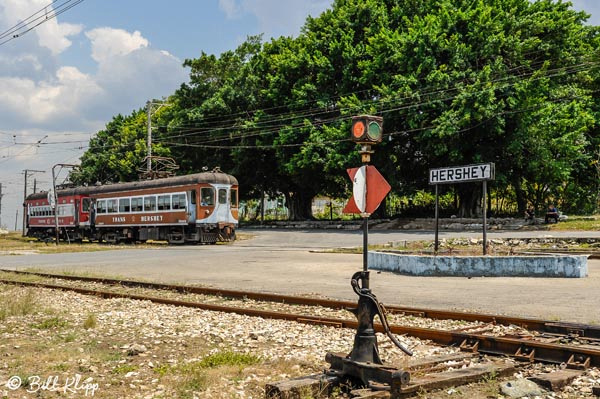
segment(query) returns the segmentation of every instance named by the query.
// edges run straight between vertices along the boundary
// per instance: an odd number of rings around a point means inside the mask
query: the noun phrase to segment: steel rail
[[[193,286],[189,286],[106,278],[64,275],[39,272],[34,272],[5,269],[0,269],[0,272],[11,273],[23,275],[33,275],[46,278],[53,278],[72,281],[80,281],[122,286],[134,288],[143,288],[157,290],[166,290],[186,294],[194,294],[218,296],[233,298],[242,298],[263,301],[312,306],[318,306],[335,309],[344,309],[356,307],[356,302],[278,294],[223,289]],[[386,305],[387,312],[393,314],[401,314],[441,320],[458,320],[476,322],[492,323],[500,325],[515,325],[528,330],[554,334],[569,335],[596,339],[600,339],[600,325],[591,325],[580,323],[552,321],[537,319],[489,314],[429,309],[410,307]]]
[[[425,340],[429,340],[439,345],[460,347],[464,351],[494,355],[510,356],[522,361],[532,362],[537,361],[558,364],[565,364],[570,368],[600,367],[600,350],[583,347],[538,342],[527,339],[521,339],[487,336],[479,334],[412,327],[390,325],[390,331],[395,334],[405,334]],[[0,283],[30,287],[54,289],[107,298],[120,298],[150,301],[154,303],[194,308],[211,311],[217,311],[257,317],[291,321],[308,324],[313,324],[344,328],[357,329],[358,321],[324,317],[318,317],[279,312],[224,306],[130,294],[94,290],[60,285],[0,279]],[[375,327],[378,332],[384,332],[383,326],[375,323]]]

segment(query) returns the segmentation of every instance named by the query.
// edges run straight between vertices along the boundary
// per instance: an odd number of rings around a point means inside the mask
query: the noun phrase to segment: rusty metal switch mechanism
[[[383,363],[379,354],[376,333],[374,326],[374,317],[378,315],[386,334],[394,344],[406,354],[412,357],[412,351],[402,345],[389,329],[385,307],[377,299],[369,287],[369,271],[359,271],[352,276],[351,284],[354,291],[359,297],[357,308],[347,309],[354,313],[359,321],[353,347],[350,354],[346,356],[333,353],[326,354],[326,360],[331,366],[327,374],[350,380],[359,385],[375,390],[381,390],[390,391],[392,398],[400,394],[403,386],[409,385],[410,379],[410,373],[406,371]]]
[[[412,351],[404,347],[390,331],[385,308],[378,300],[368,287],[369,275],[369,271],[356,272],[352,277],[351,284],[354,291],[359,297],[358,307],[350,310],[357,316],[359,324],[350,358],[355,361],[382,364],[379,354],[375,332],[373,323],[375,315],[378,315],[384,328],[386,334],[396,346],[409,356],[413,355]]]

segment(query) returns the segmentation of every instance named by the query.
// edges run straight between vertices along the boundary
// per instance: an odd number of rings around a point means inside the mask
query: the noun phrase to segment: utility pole
[[[16,211],[15,224],[14,231],[17,231],[18,219],[18,207]]]
[[[56,178],[58,174],[64,168],[78,168],[80,165],[68,164],[57,164],[52,167],[53,193],[52,194],[54,204],[50,206],[54,207],[55,231],[55,239],[56,241],[55,243],[58,247],[59,243],[60,234],[59,227],[58,210],[59,204],[58,195],[56,187]],[[56,167],[61,167],[58,173],[54,172]],[[69,240],[67,232],[65,228],[65,236]],[[50,196],[48,201],[51,202]]]
[[[0,183],[0,228],[2,228],[1,218],[2,212],[1,214],[2,206],[2,196],[3,198],[2,189],[2,183]]]
[[[35,194],[37,191],[37,179],[34,178],[33,193]]]
[[[146,104],[147,112],[147,169],[148,175],[150,175],[152,166],[151,158],[152,154],[152,133],[151,128],[152,102],[148,100]]]
[[[156,110],[165,105],[172,105],[164,101],[152,101],[148,100],[146,104],[147,118],[147,172],[149,176],[151,176],[152,166],[152,129],[151,125],[152,107],[154,105],[160,105]]]
[[[25,201],[27,196],[27,182],[29,174],[29,173],[33,174],[34,173],[45,173],[45,171],[28,169],[26,169],[22,172],[24,172],[24,188],[23,207],[22,236],[24,237],[26,234],[26,226],[27,214]]]

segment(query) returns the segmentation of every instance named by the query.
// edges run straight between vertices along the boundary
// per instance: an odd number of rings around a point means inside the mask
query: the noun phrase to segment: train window
[[[123,213],[130,212],[130,199],[128,198],[122,198],[120,199],[119,200],[119,213]]]
[[[227,202],[227,190],[225,189],[219,189],[218,195],[219,203],[220,204],[226,204]]]
[[[158,210],[170,210],[171,208],[171,199],[170,195],[160,195],[157,197],[158,201]]]
[[[149,197],[144,197],[144,211],[156,211],[156,197],[154,196],[147,196]]]
[[[201,188],[201,206],[213,206],[214,204],[214,190],[211,188]]]
[[[111,200],[107,200],[107,212],[110,213],[117,213],[118,211],[118,200],[116,199],[109,199]]]
[[[231,207],[237,207],[237,200],[238,202],[237,195],[237,189],[231,189],[230,192],[230,199]]]
[[[191,190],[190,193],[190,198],[191,204],[196,204],[196,197],[197,193],[196,190]]]
[[[107,213],[106,201],[104,200],[98,200],[96,206],[98,215],[99,214]]]
[[[172,209],[186,209],[186,195],[184,194],[173,194],[172,197]]]
[[[82,201],[82,212],[89,212],[90,208],[91,202],[90,198],[83,198]]]
[[[136,198],[131,198],[131,211],[134,212],[139,212],[143,210],[143,201],[142,197],[134,197]]]

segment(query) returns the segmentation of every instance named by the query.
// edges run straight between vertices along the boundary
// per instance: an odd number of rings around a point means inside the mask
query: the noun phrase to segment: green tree
[[[283,192],[293,219],[309,219],[311,199],[317,194],[344,196],[350,186],[344,169],[359,164],[356,146],[347,140],[351,116],[364,113],[383,115],[386,138],[372,159],[398,194],[409,194],[419,189],[427,189],[427,169],[435,167],[483,162],[496,162],[497,180],[491,184],[493,191],[513,193],[521,213],[529,200],[540,207],[548,200],[563,200],[575,209],[593,209],[597,206],[600,147],[597,123],[600,108],[597,93],[599,77],[594,59],[598,54],[598,29],[584,24],[588,15],[573,10],[569,2],[546,0],[404,0],[335,0],[331,8],[316,18],[308,18],[298,37],[281,37],[262,44],[260,37],[250,37],[236,49],[217,56],[204,54],[183,64],[190,69],[190,80],[170,97],[171,106],[157,114],[156,153],[171,154],[181,166],[181,173],[190,173],[217,166],[239,177],[244,198]],[[84,158],[80,181],[129,179],[145,152],[143,116],[136,112],[128,118],[118,116],[97,137]],[[482,193],[473,185],[456,185],[461,216],[477,216]]]

